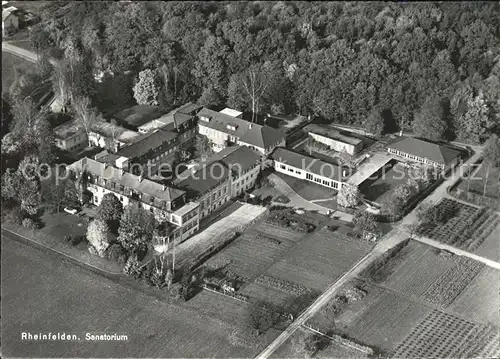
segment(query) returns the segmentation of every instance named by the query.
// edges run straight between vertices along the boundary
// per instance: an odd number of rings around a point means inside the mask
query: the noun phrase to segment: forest
[[[131,73],[135,82],[141,79],[152,92],[143,102],[171,108],[186,101],[195,101],[204,105],[226,105],[243,110],[281,114],[298,113],[340,123],[362,126],[375,133],[399,130],[412,131],[424,138],[465,140],[471,143],[482,143],[494,132],[500,131],[500,4],[496,2],[441,2],[437,3],[365,2],[154,2],[54,2],[47,6],[45,19],[31,30],[31,42],[38,52],[74,64],[70,58],[79,58],[79,76],[73,77],[75,91],[92,98],[100,110],[112,103],[116,105],[131,100],[133,83],[118,82],[102,93],[90,75],[98,73],[113,74]],[[258,98],[247,96],[249,79],[260,92]]]

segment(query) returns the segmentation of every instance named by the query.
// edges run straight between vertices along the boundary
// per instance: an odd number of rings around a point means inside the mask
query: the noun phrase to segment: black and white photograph
[[[1,234],[0,358],[186,358],[479,359],[500,358],[500,1],[2,1]]]

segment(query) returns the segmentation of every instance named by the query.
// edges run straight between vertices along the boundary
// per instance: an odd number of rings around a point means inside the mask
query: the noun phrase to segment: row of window
[[[128,197],[136,198],[140,201],[147,202],[153,206],[157,197],[145,195],[141,193],[128,188],[114,182],[110,181],[106,179],[102,179],[102,184],[111,190],[116,191],[123,194]],[[89,183],[99,184],[99,176],[89,176]],[[167,201],[160,201],[160,208],[167,209]],[[98,191],[104,192],[104,188],[98,187]],[[116,196],[120,198],[122,196]]]
[[[152,162],[156,162],[172,153],[173,152],[177,150],[177,146],[174,146],[174,147],[160,154],[154,158],[153,157]]]
[[[423,158],[409,154],[407,153],[392,149],[389,149],[389,152],[400,156],[403,157],[411,159],[422,163],[427,163],[436,166],[440,166],[442,165],[428,159]]]

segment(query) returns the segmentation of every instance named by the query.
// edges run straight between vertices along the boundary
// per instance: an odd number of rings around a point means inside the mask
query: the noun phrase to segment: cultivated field
[[[413,330],[431,309],[428,307],[399,294],[389,291],[385,291],[379,295],[349,327],[343,330],[351,337],[355,338],[360,341],[369,346],[380,348],[386,352],[390,351],[404,339],[406,335]]]
[[[484,267],[482,270],[454,301],[448,309],[468,319],[486,324],[491,324],[496,326],[500,326],[499,308],[500,308],[500,297],[498,291],[498,283],[500,276],[499,271],[489,267]]]
[[[419,242],[411,241],[383,265],[375,270],[365,271],[362,275],[384,286],[403,294],[426,301],[434,306],[448,307],[453,301],[467,286],[482,269],[485,264],[464,257],[456,256],[447,257],[434,248]]]
[[[287,230],[264,222],[250,228],[226,248],[207,261],[206,266],[216,269],[225,266],[241,277],[249,279],[258,274],[266,270],[276,259],[280,255],[295,244],[305,234],[303,233]]]
[[[447,313],[444,313],[437,310],[434,310],[425,316],[425,318],[405,339],[393,352],[391,356],[398,357],[418,357],[422,358],[431,357],[456,357],[456,353],[467,350],[468,349],[463,347],[471,344],[466,339],[481,327],[478,325]]]
[[[326,288],[371,250],[373,244],[348,236],[352,229],[346,226],[344,222],[334,221],[338,228],[333,231],[322,227],[333,220],[317,214],[287,215],[288,220],[302,220],[312,226],[313,232],[308,232],[302,225],[303,231],[293,229],[275,215],[281,211],[274,211],[267,218],[277,223],[270,223],[265,220],[256,223],[247,229],[230,244],[208,260],[204,266],[230,277],[236,276],[241,283],[235,287],[239,294],[249,297],[251,301],[263,301],[298,311],[309,303]]]
[[[346,227],[341,227],[333,232],[326,229],[320,229],[310,235],[304,236],[300,241],[281,256],[281,260],[276,262],[263,273],[265,278],[259,277],[257,281],[242,290],[242,294],[251,296],[264,297],[269,301],[278,305],[282,305],[292,300],[293,296],[309,300],[332,283],[371,250],[372,244],[363,241],[350,238],[346,234],[350,229]],[[274,282],[268,279],[273,278]]]
[[[419,234],[456,247],[472,252],[474,252],[484,244],[487,249],[491,248],[495,245],[495,241],[491,237],[497,227],[500,223],[500,216],[496,213],[486,208],[479,208],[450,199],[445,198],[435,205],[439,212],[446,214],[443,223],[423,227],[418,230]],[[497,255],[496,251],[489,255]]]

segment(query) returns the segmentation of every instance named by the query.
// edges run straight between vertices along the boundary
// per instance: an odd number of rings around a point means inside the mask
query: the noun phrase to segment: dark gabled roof
[[[265,125],[261,125],[244,120],[238,117],[233,117],[224,113],[218,112],[206,108],[202,108],[198,113],[198,117],[206,117],[210,119],[209,123],[200,119],[199,125],[214,129],[237,137],[241,141],[264,149],[271,147],[285,138],[285,134],[281,131]],[[235,126],[234,130],[228,128],[228,125]]]
[[[427,159],[443,165],[447,165],[460,155],[460,151],[441,145],[415,138],[410,137],[406,137],[387,146],[387,147],[419,157]]]
[[[219,112],[214,111],[206,108],[202,108],[198,113],[198,117],[206,117],[211,120],[208,122],[201,120],[198,123],[199,125],[214,129],[240,138],[248,131],[250,123],[239,118],[236,118],[226,114]],[[230,129],[226,126],[231,125],[235,127],[235,130]]]
[[[202,106],[189,102],[185,104],[177,109],[176,112],[185,114],[190,115],[196,115],[196,114],[202,107]]]
[[[160,146],[165,142],[174,139],[180,135],[177,133],[160,129],[152,133],[145,135],[143,138],[135,142],[128,146],[122,148],[117,154],[124,157],[139,157]]]
[[[300,153],[294,152],[282,147],[278,147],[271,155],[271,158],[276,161],[286,164],[314,174],[338,181],[346,180],[342,175],[342,168],[336,165],[322,161],[318,159],[306,156]]]
[[[221,161],[229,167],[233,172],[237,170],[244,171],[248,170],[257,163],[261,161],[261,155],[257,152],[248,147],[244,146],[231,146],[226,148],[214,155],[210,157],[207,161],[208,163],[217,161]],[[239,172],[238,175],[242,175]]]
[[[197,198],[207,193],[212,189],[218,186],[229,178],[230,174],[230,170],[226,164],[222,161],[213,161],[207,165],[188,176],[188,177],[177,184],[178,187],[187,192],[190,198]]]
[[[171,202],[185,194],[185,192],[181,190],[163,185],[148,179],[141,179],[140,177],[112,166],[87,158],[83,158],[67,167],[78,172],[86,171],[86,172],[106,179],[120,185],[136,190],[137,192],[145,194],[167,202]],[[159,203],[155,203],[156,206],[161,207]]]
[[[181,174],[179,178],[174,182],[180,188],[184,189],[198,197],[204,194],[224,181],[228,178],[230,174],[235,175],[240,175],[247,170],[261,161],[261,155],[257,152],[245,146],[232,146],[226,148],[210,157],[203,163],[196,167],[191,171],[187,171]]]
[[[284,140],[286,135],[281,131],[268,126],[253,125],[239,141],[253,145],[262,148],[267,149],[271,147]]]

